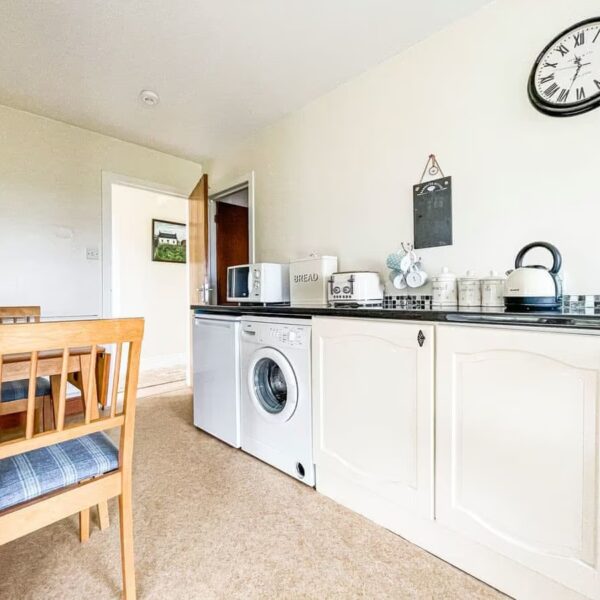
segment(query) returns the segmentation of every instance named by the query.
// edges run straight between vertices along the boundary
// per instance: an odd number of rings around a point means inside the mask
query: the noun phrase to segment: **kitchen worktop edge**
[[[256,306],[212,305],[191,305],[191,309],[198,313],[234,316],[262,316],[307,318],[322,316],[370,319],[383,319],[432,322],[455,324],[471,324],[537,327],[551,328],[600,330],[600,313],[588,314],[559,311],[551,313],[506,313],[501,310],[484,312],[472,309],[408,309],[328,307],[324,306],[300,306],[278,305]]]

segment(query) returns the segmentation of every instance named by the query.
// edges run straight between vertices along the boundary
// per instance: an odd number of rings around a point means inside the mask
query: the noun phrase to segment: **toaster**
[[[383,299],[383,287],[378,272],[357,271],[355,272],[350,271],[348,272],[337,272],[332,274],[328,281],[328,304],[334,306],[347,306],[351,307],[368,306],[381,306]]]

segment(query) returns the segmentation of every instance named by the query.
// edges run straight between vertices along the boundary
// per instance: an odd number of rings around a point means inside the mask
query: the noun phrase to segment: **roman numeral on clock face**
[[[558,64],[559,63],[555,63],[545,62],[543,66],[546,67],[548,67],[557,68]]]
[[[600,88],[600,81],[596,80],[594,80],[594,82],[596,85],[599,90]]]
[[[574,47],[576,48],[579,46],[583,45],[585,42],[585,33],[586,32],[582,31],[573,36],[575,40],[575,44]]]
[[[577,100],[581,100],[586,98],[586,96],[585,91],[583,87],[579,87],[577,90]]]
[[[554,73],[553,73],[549,75],[542,78],[541,77],[540,83],[543,84],[548,83],[548,82],[553,80],[554,78]]]
[[[545,93],[546,97],[550,98],[560,89],[558,85],[556,83],[552,83],[549,87],[544,90],[544,95]]]
[[[569,53],[569,49],[563,44],[562,44],[556,48],[556,51],[560,53],[563,57],[567,54]]]
[[[560,102],[565,103],[567,100],[569,94],[569,90],[565,89],[562,89],[561,92],[560,92],[557,100]]]

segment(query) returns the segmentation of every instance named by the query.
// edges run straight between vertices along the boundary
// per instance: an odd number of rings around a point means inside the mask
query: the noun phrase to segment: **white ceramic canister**
[[[460,307],[477,307],[481,306],[481,284],[480,280],[473,271],[467,271],[465,276],[458,279],[458,303]]]
[[[489,275],[481,279],[481,306],[486,307],[504,307],[504,284],[505,278],[500,275],[495,271],[490,271]]]
[[[447,267],[443,267],[441,272],[432,278],[432,304],[438,306],[456,306],[458,302],[457,283],[456,275],[450,272]]]

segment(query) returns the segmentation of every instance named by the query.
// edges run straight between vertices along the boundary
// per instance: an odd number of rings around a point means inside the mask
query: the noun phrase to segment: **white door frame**
[[[102,261],[102,306],[101,313],[104,318],[112,318],[113,273],[112,264],[113,260],[112,251],[112,185],[117,184],[169,195],[176,197],[188,199],[190,192],[169,186],[107,171],[102,171],[102,249],[101,255]],[[189,275],[186,284],[186,294],[189,299]]]
[[[255,173],[252,171],[239,177],[223,181],[219,181],[218,185],[214,187],[214,192],[209,180],[208,211],[209,219],[208,246],[207,250],[208,256],[208,279],[211,285],[216,281],[216,273],[213,272],[215,260],[214,251],[214,217],[216,210],[215,205],[216,201],[214,198],[225,194],[230,191],[232,192],[239,188],[247,187],[248,191],[248,249],[249,263],[254,263],[256,259],[255,256]],[[211,300],[216,297],[216,287],[210,296]]]

